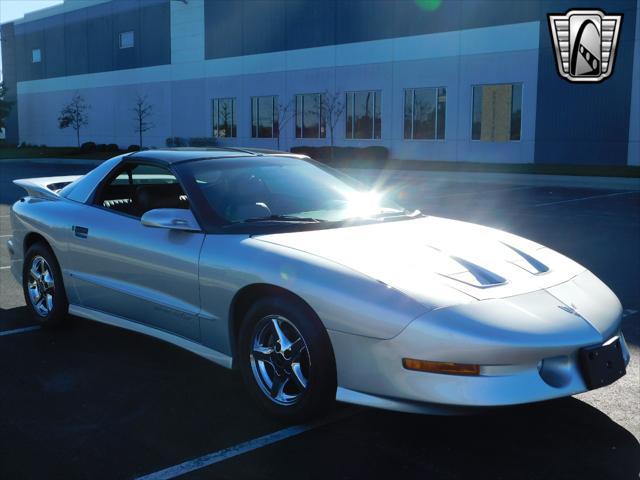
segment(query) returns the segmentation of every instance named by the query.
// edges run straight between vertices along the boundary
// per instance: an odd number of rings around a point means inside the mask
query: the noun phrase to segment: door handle
[[[73,226],[72,229],[73,230],[76,237],[86,239],[88,235],[89,229],[85,227],[79,226]]]

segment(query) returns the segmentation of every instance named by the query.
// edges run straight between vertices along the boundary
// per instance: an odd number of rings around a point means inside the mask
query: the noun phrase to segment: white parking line
[[[350,409],[340,414],[328,417],[309,424],[298,425],[286,428],[225,449],[202,456],[162,470],[139,477],[135,480],[165,480],[172,479],[246,453],[301,434],[319,427],[325,425],[329,424],[354,414],[358,410]]]
[[[8,266],[0,266],[0,270],[10,269],[12,267]]]
[[[622,314],[623,318],[634,315],[635,314],[639,312],[637,310],[629,309],[625,309]]]
[[[535,205],[535,207],[540,207],[560,204],[576,202],[593,199],[602,198],[639,193],[638,191],[627,191],[623,192],[619,192],[608,194],[596,195],[567,200],[564,200],[539,204]]]
[[[0,337],[29,332],[32,331],[38,330],[42,327],[38,326],[30,326],[32,327],[27,327],[10,330],[4,331],[0,331]]]
[[[5,238],[10,237],[13,235],[0,235],[0,238]]]

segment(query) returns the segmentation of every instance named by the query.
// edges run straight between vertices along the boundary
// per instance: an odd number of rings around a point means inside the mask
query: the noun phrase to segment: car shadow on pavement
[[[350,452],[362,450],[367,458],[366,463],[351,454],[348,469],[362,473],[362,465],[373,476],[385,472],[395,478],[410,478],[428,474],[425,478],[575,478],[624,479],[637,478],[640,470],[640,445],[635,436],[592,406],[573,398],[559,400],[524,406],[497,409],[471,416],[445,417],[423,416],[369,410],[353,419],[342,445],[351,445]],[[398,475],[391,472],[392,466],[403,472]]]
[[[297,438],[226,461],[211,468],[191,475],[186,478],[273,478],[285,467],[293,471],[310,471],[304,478],[325,479],[383,478],[396,479],[465,479],[469,478],[514,479],[637,479],[640,468],[640,445],[635,437],[600,411],[577,399],[568,398],[526,406],[494,409],[481,414],[453,417],[406,414],[366,409],[350,418]]]
[[[37,478],[46,470],[74,478],[88,474],[94,478],[121,478],[149,472],[264,435],[282,428],[253,406],[238,376],[176,348],[150,338],[97,324],[79,320],[65,332],[42,331],[3,337],[0,343],[0,365],[13,365],[1,374],[0,411],[12,412],[0,421],[0,478],[13,478],[18,470],[26,477]],[[578,399],[569,398],[530,405],[486,410],[469,416],[427,416],[358,408],[355,414],[295,437],[192,473],[188,478],[276,478],[281,471],[306,472],[303,478],[500,479],[637,479],[640,468],[640,445],[636,436],[599,410]],[[32,326],[25,307],[0,310],[0,331]],[[33,449],[37,449],[44,462],[25,467]],[[631,420],[628,427],[638,436],[637,420]],[[605,396],[605,389],[593,393]],[[94,465],[104,465],[99,472]],[[48,409],[38,408],[44,402]]]

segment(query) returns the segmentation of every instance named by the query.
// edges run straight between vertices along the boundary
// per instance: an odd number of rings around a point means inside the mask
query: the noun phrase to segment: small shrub
[[[215,138],[211,137],[189,137],[188,142],[189,146],[194,147],[213,147],[217,146],[217,142]]]
[[[99,151],[105,151],[106,149],[106,144],[97,144],[96,146],[96,150]]]
[[[328,146],[313,147],[309,146],[291,147],[291,153],[306,155],[316,160],[325,162],[332,160],[346,166],[356,163],[360,165],[369,165],[372,167],[381,167],[389,158],[389,151],[386,147],[380,146],[358,147],[333,147],[333,158],[331,152],[332,147]]]
[[[166,139],[166,146],[170,148],[179,147],[183,147],[187,146],[187,139],[182,137],[170,137]]]
[[[94,142],[91,141],[82,143],[80,148],[81,152],[85,153],[92,152],[96,150],[96,145]]]
[[[140,151],[141,149],[139,145],[138,145],[133,144],[128,146],[127,151],[130,152]]]
[[[113,143],[111,144],[107,144],[105,150],[109,152],[115,152],[119,151],[119,148],[117,144],[113,144]]]

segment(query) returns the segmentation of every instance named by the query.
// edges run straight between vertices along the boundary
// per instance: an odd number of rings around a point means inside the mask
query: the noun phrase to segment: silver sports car
[[[145,151],[113,158],[82,177],[58,177],[15,180],[28,193],[11,207],[12,237],[9,241],[13,274],[23,286],[26,303],[42,326],[59,326],[70,314],[143,333],[173,343],[226,367],[239,369],[251,395],[270,413],[285,421],[299,421],[326,412],[335,400],[401,411],[445,413],[479,407],[510,405],[567,396],[612,383],[624,374],[630,355],[620,330],[622,305],[608,287],[581,265],[537,243],[497,230],[463,222],[429,216],[402,208],[382,192],[368,191],[349,177],[302,156],[235,149],[207,150]]]

